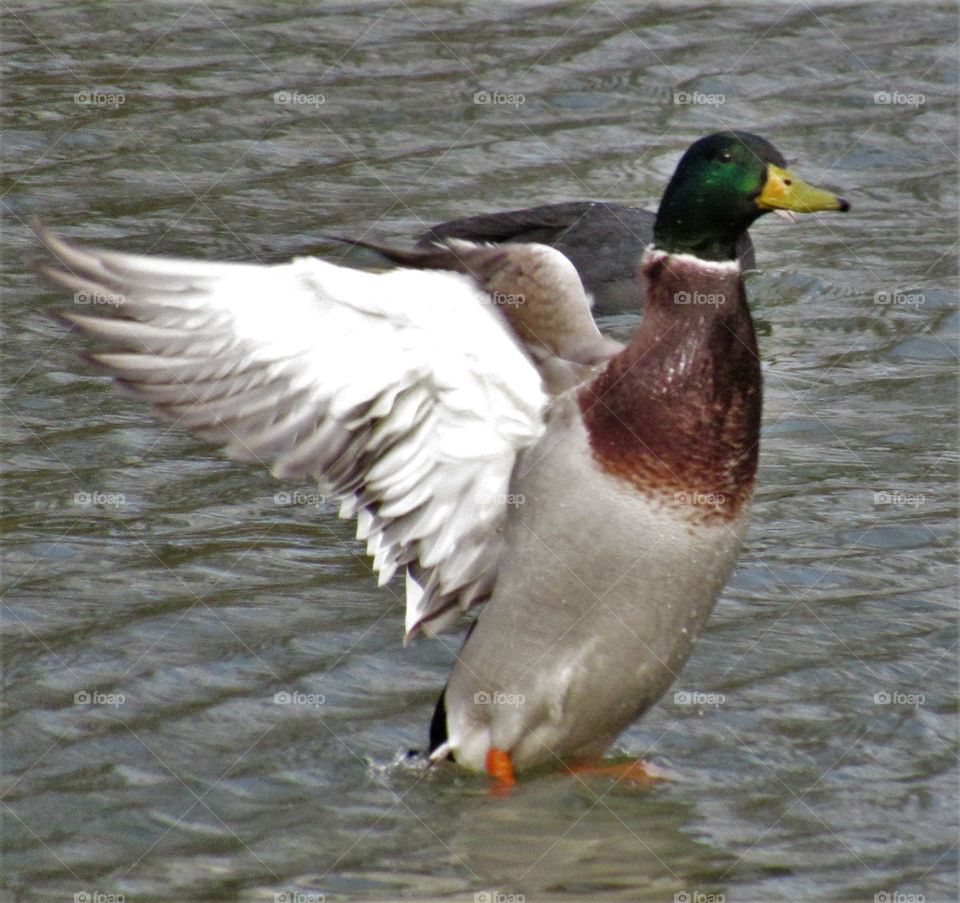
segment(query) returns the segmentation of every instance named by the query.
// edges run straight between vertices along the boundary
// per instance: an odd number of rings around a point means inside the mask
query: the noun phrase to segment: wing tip
[[[74,248],[74,244],[46,225],[38,216],[34,216],[30,220],[28,225],[43,247],[60,260],[64,262],[65,256]],[[51,269],[47,263],[46,268]]]

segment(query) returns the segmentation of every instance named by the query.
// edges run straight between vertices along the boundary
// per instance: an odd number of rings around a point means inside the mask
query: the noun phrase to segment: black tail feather
[[[429,749],[431,754],[448,741],[447,724],[447,716],[445,702],[445,698],[446,686],[441,693],[437,702],[431,722],[429,733]]]

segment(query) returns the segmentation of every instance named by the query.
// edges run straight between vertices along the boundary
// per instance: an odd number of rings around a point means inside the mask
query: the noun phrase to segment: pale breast
[[[674,506],[643,494],[627,481],[603,471],[590,452],[585,430],[577,416],[554,416],[543,441],[520,460],[512,490],[515,508],[508,522],[505,551],[494,592],[460,656],[446,693],[449,737],[457,759],[480,768],[489,745],[510,750],[516,768],[599,753],[669,687],[691,650],[733,565],[746,522],[746,512],[734,522],[709,522],[687,513],[690,506]]]

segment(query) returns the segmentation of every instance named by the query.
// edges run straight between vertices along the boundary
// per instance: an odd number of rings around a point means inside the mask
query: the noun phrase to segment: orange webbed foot
[[[492,747],[486,753],[485,767],[488,775],[496,781],[490,791],[496,795],[507,795],[516,784],[516,780],[512,763],[509,752],[500,748]]]
[[[671,777],[669,772],[652,763],[639,759],[629,762],[604,764],[600,762],[592,763],[579,763],[568,766],[570,772],[576,775],[607,777],[641,786],[650,786],[659,781],[666,780]]]

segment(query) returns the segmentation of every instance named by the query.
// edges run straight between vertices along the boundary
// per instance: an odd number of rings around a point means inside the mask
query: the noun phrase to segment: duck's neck
[[[738,263],[703,260],[686,254],[670,254],[652,249],[645,254],[640,268],[647,285],[646,308],[642,325],[625,350],[612,359],[602,374],[580,391],[579,401],[594,456],[604,470],[633,484],[637,489],[688,510],[695,519],[726,519],[736,517],[751,495],[757,463],[761,407],[761,373],[755,335]]]

